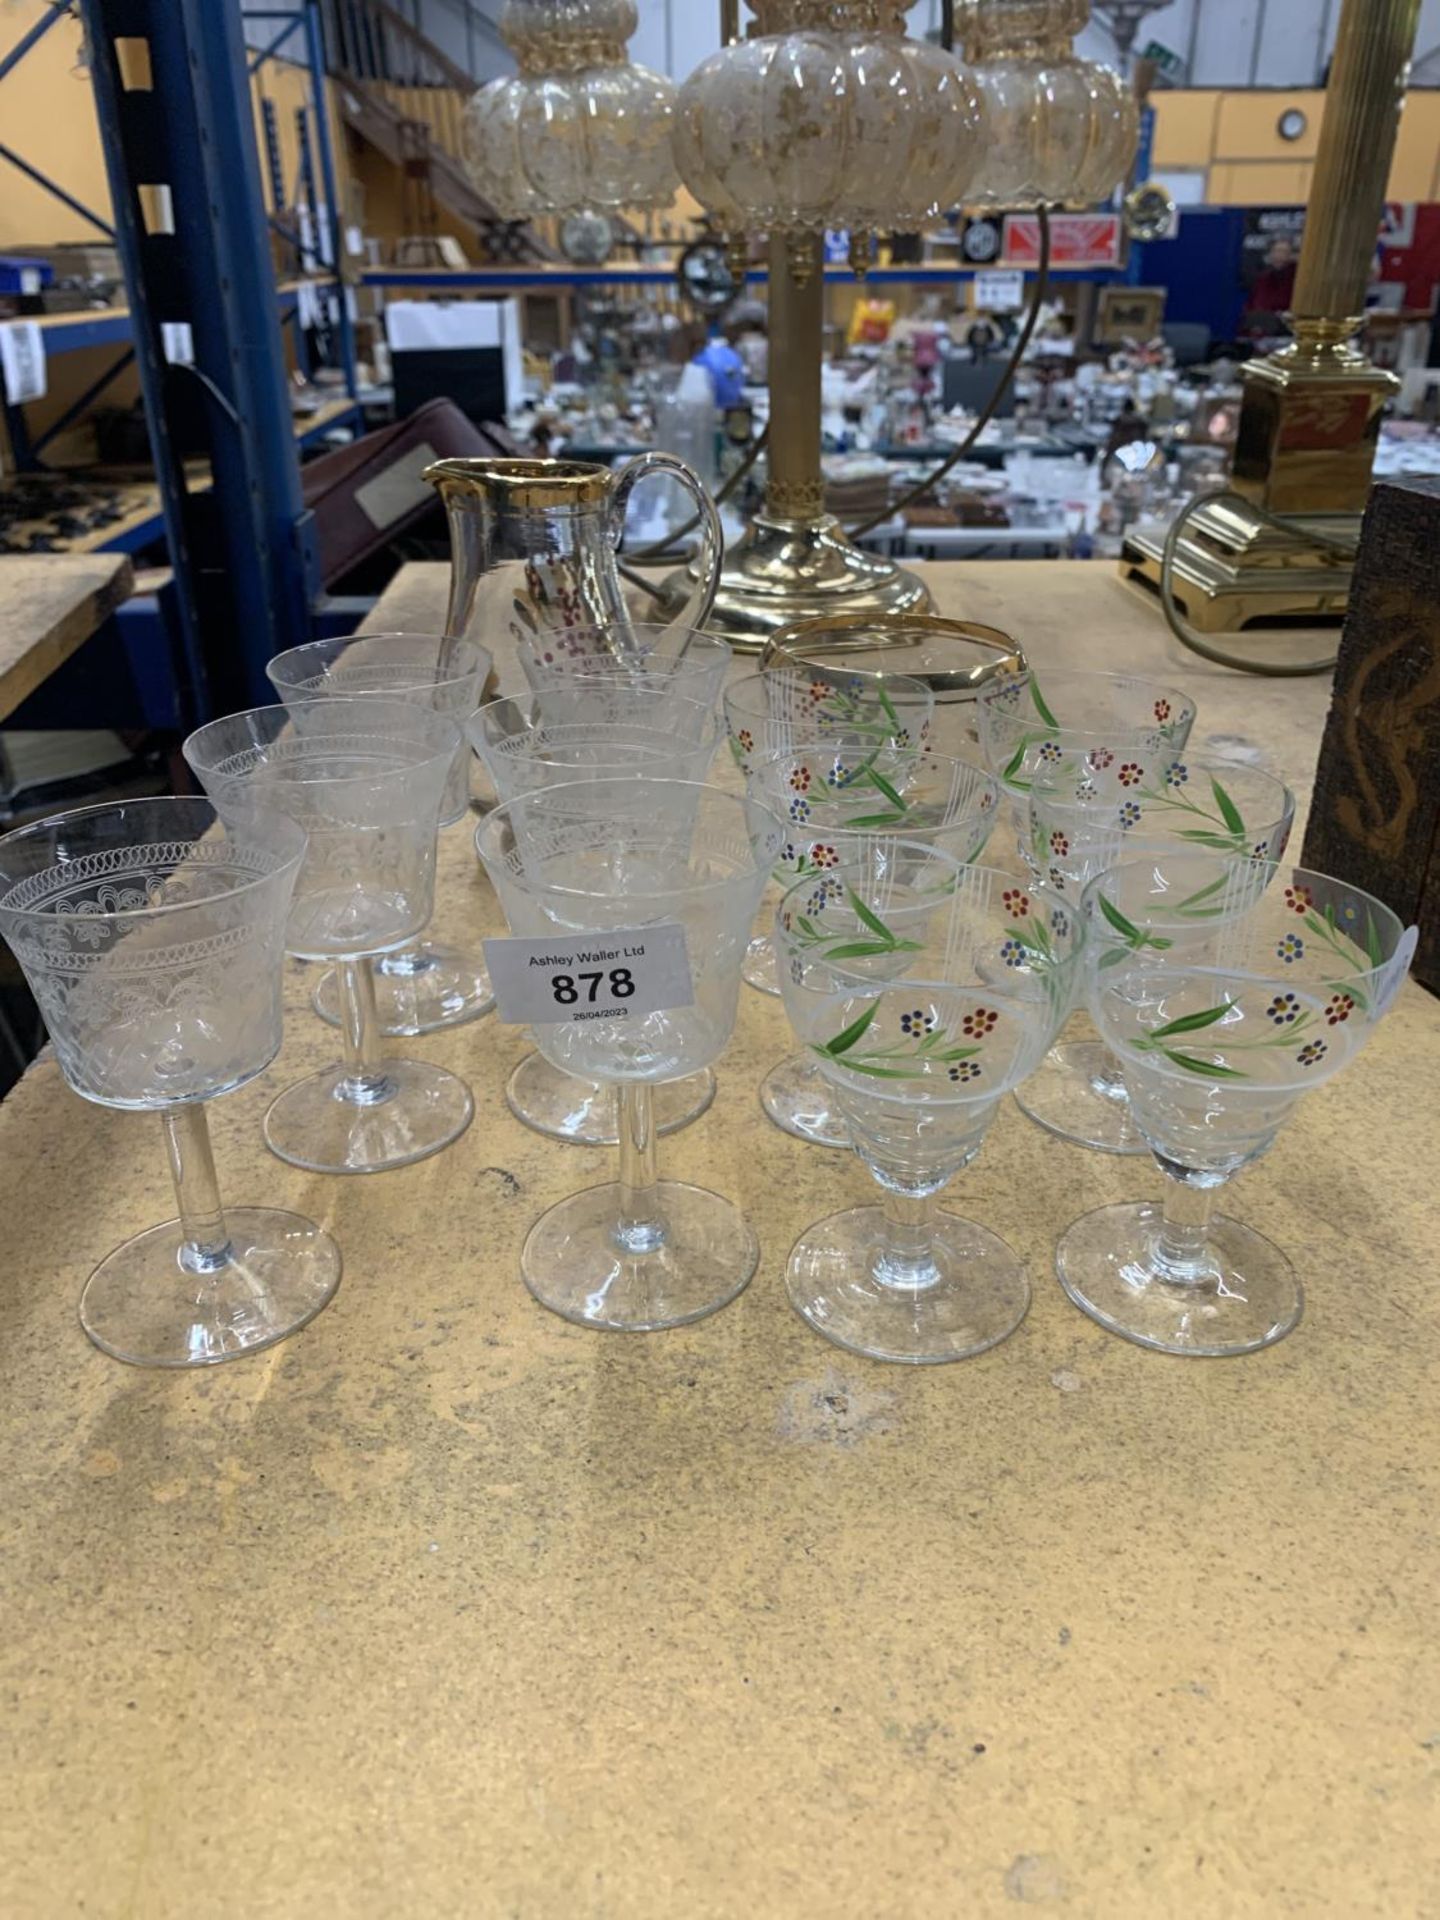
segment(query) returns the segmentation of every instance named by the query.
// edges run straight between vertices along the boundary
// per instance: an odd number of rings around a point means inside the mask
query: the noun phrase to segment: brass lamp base
[[[884,557],[866,553],[851,543],[836,519],[828,514],[811,521],[779,521],[758,515],[727,557],[707,626],[722,635],[740,652],[759,652],[774,632],[800,621],[832,615],[851,617],[932,610],[933,602],[923,582]]]
[[[1259,518],[1233,497],[1197,508],[1177,543],[1171,570],[1171,591],[1190,625],[1204,633],[1231,632],[1277,620],[1340,620],[1346,610],[1352,567],[1348,559],[1317,544],[1314,535],[1353,547],[1360,531],[1358,514],[1289,515],[1283,528]],[[1164,528],[1133,529],[1124,539],[1119,566],[1121,575],[1158,593],[1165,540]]]

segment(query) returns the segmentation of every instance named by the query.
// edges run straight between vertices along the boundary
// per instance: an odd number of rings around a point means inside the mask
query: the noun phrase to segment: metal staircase
[[[414,231],[427,232],[429,195],[466,229],[472,229],[484,254],[491,259],[518,262],[555,259],[555,252],[528,225],[503,221],[470,181],[463,157],[463,112],[477,81],[385,0],[326,0],[324,13],[327,65],[336,85],[337,104],[344,123],[392,162],[405,178],[407,199],[415,205]]]

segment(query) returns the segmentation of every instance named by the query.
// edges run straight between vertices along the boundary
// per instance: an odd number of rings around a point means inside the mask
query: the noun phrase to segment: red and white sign
[[[1122,236],[1120,215],[1109,212],[1095,213],[1055,213],[1050,216],[1052,267],[1078,269],[1114,267],[1120,264]],[[1030,267],[1038,265],[1040,250],[1038,217],[1033,214],[1008,214],[1003,222],[1002,261],[1007,266]]]
[[[1383,209],[1379,233],[1379,245],[1388,248],[1407,249],[1415,245],[1416,221],[1416,203],[1386,202]]]

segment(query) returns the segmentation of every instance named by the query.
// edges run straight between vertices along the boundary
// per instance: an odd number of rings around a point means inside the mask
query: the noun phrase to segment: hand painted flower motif
[[[1055,890],[1063,892],[1065,888],[1065,881],[1063,873],[1056,866],[1051,866],[1048,870],[1047,876],[1049,883]]]
[[[1119,769],[1118,778],[1121,784],[1126,787],[1135,786],[1143,777],[1143,769],[1138,763],[1123,763]]]
[[[979,805],[979,811],[983,813],[991,811],[995,804],[995,796],[992,790],[988,790],[982,795]]]
[[[1328,1051],[1327,1042],[1317,1039],[1309,1042],[1301,1048],[1296,1057],[1298,1065],[1307,1067],[1319,1061]]]
[[[1352,926],[1357,923],[1359,916],[1359,909],[1354,901],[1347,901],[1340,909],[1339,918],[1348,926]]]
[[[902,726],[895,731],[892,737],[893,744],[900,747],[905,747],[910,744],[911,736],[908,728]]]
[[[807,910],[811,913],[821,912],[830,901],[842,898],[844,889],[838,881],[828,878],[821,881],[812,892],[807,901]]]
[[[1006,910],[1012,918],[1021,919],[1029,915],[1030,901],[1027,892],[1017,889],[1002,891],[1002,902]]]
[[[1127,831],[1141,820],[1141,809],[1138,804],[1132,801],[1127,801],[1121,805],[1118,815],[1119,823],[1122,829]]]
[[[1068,938],[1070,927],[1069,917],[1063,910],[1056,908],[1051,915],[1051,929],[1055,936],[1062,940]]]
[[[1165,770],[1165,784],[1173,788],[1183,787],[1188,781],[1188,768],[1182,763],[1174,763]]]
[[[792,955],[789,962],[789,972],[793,983],[798,986],[803,985],[805,974],[804,967],[799,955]]]
[[[795,864],[797,859],[797,849],[794,843],[786,841],[781,848],[781,861],[785,864]]]
[[[1303,915],[1313,907],[1313,895],[1310,888],[1304,885],[1285,888],[1285,899],[1287,907],[1298,914]]]
[[[983,1037],[992,1032],[998,1022],[998,1013],[986,1007],[978,1007],[970,1013],[965,1015],[962,1021],[962,1030],[965,1035],[971,1037]]]
[[[1267,1014],[1271,1021],[1282,1026],[1292,1024],[1298,1016],[1300,1009],[1300,1003],[1295,993],[1287,992],[1274,997],[1266,1009]]]
[[[813,704],[818,704],[825,701],[831,689],[823,682],[816,681],[809,684],[808,695]]]
[[[788,783],[795,792],[803,794],[809,791],[811,784],[811,775],[808,767],[803,765],[793,768],[788,777]]]
[[[1023,943],[1011,937],[1003,943],[1000,949],[1000,956],[1005,966],[1014,969],[1022,968],[1026,962],[1027,951]]]
[[[950,1065],[948,1069],[948,1077],[952,1082],[965,1083],[980,1078],[982,1071],[981,1065],[973,1060]]]
[[[1268,842],[1262,840],[1253,845],[1250,857],[1252,862],[1261,862],[1268,858],[1269,852]]]
[[[1045,741],[1039,749],[1039,758],[1042,762],[1051,763],[1058,762],[1062,756],[1062,751],[1058,743],[1053,741]]]
[[[1285,934],[1276,947],[1277,956],[1286,964],[1290,965],[1303,956],[1305,949],[1303,940],[1295,934]]]
[[[900,1021],[901,1032],[907,1035],[919,1036],[933,1030],[936,1023],[934,1016],[918,1009],[901,1014]]]
[[[1097,770],[1104,770],[1112,765],[1115,757],[1113,751],[1104,747],[1099,747],[1091,751],[1088,757],[1090,765]]]
[[[1154,703],[1154,718],[1162,724],[1169,720],[1171,713],[1171,706],[1168,700],[1160,699]]]
[[[826,774],[826,784],[833,789],[845,786],[849,781],[851,777],[850,771],[842,760],[836,759]]]
[[[810,817],[811,809],[808,801],[798,796],[791,800],[788,811],[791,819],[797,822],[807,821]]]
[[[754,743],[753,736],[748,729],[740,729],[736,736],[737,742],[744,752],[748,754],[753,751]]]
[[[1049,842],[1051,850],[1056,856],[1063,856],[1069,853],[1070,846],[1069,839],[1063,832],[1057,829],[1051,833]]]
[[[810,859],[815,866],[822,868],[830,868],[839,864],[839,854],[832,845],[816,844],[810,848]]]
[[[1336,993],[1331,999],[1325,1011],[1326,1022],[1333,1026],[1347,1021],[1356,1004],[1352,997],[1343,993]]]

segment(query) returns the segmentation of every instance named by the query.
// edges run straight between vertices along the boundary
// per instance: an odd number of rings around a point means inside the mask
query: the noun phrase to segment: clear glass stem
[[[384,955],[377,963],[380,972],[390,977],[412,978],[434,970],[438,965],[437,961],[422,950],[420,943]]]
[[[1093,1090],[1111,1100],[1123,1101],[1128,1098],[1123,1074],[1114,1055],[1108,1049],[1103,1052],[1101,1062],[1089,1080]]]
[[[653,1089],[649,1083],[624,1083],[617,1087],[619,1150],[620,1215],[616,1227],[616,1239],[628,1253],[652,1252],[665,1242],[665,1225],[660,1212],[657,1189],[656,1146],[653,1112]]]
[[[933,1250],[933,1229],[935,1198],[933,1194],[917,1195],[896,1192],[887,1188],[883,1190],[883,1208],[887,1226],[886,1242],[875,1258],[873,1274],[882,1285],[898,1289],[919,1290],[932,1285],[940,1278]]]
[[[345,1050],[345,1072],[335,1091],[338,1098],[360,1105],[376,1105],[391,1097],[395,1086],[385,1073],[381,1061],[381,1038],[371,961],[364,959],[346,959],[337,967],[341,1018]]]
[[[186,1271],[197,1274],[215,1273],[228,1265],[233,1255],[218,1187],[205,1107],[199,1102],[162,1111],[161,1117],[182,1230],[179,1262]]]
[[[1152,1260],[1156,1276],[1174,1285],[1199,1285],[1214,1278],[1215,1266],[1207,1250],[1208,1228],[1220,1183],[1196,1184],[1172,1172],[1161,1162],[1166,1177],[1162,1220],[1154,1241]]]

